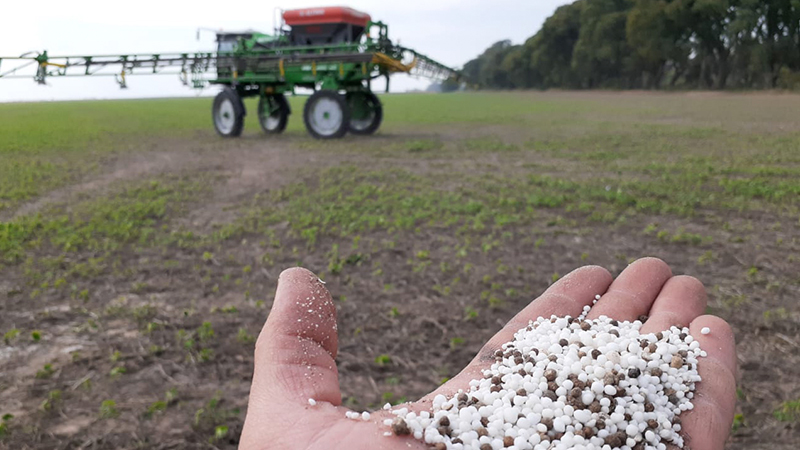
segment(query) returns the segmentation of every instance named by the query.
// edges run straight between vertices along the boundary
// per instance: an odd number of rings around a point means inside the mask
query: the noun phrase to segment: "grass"
[[[588,120],[601,106],[591,102],[531,101],[523,96],[488,94],[443,96],[413,95],[382,97],[386,109],[392,111],[392,120],[386,124],[387,131],[409,127],[461,124],[501,125],[507,123],[553,125],[523,145],[524,150],[545,155],[555,161],[589,161],[601,175],[577,182],[537,175],[531,182],[541,192],[533,193],[535,203],[541,206],[594,209],[597,203],[610,203],[648,212],[694,214],[699,208],[718,207],[737,209],[757,208],[763,203],[796,208],[800,190],[800,158],[794,150],[800,145],[800,133],[754,135],[732,132],[722,127],[646,123],[623,124],[606,120]],[[177,100],[157,100],[0,105],[0,156],[7,160],[0,168],[0,211],[67,183],[74,182],[101,168],[104,154],[141,151],[142,142],[137,136],[145,134],[153,139],[180,139],[202,130],[209,132],[208,99],[185,99]],[[520,150],[518,145],[505,141],[499,133],[459,142],[454,149],[443,148],[440,139],[418,139],[400,144],[413,153],[432,153],[473,151],[501,153]],[[289,133],[302,133],[301,120],[290,121]],[[303,98],[292,98],[293,109],[300,112]],[[583,119],[564,122],[563,118],[577,115]],[[248,131],[254,132],[256,124],[250,121]],[[596,211],[596,218],[604,217],[605,211]],[[310,141],[309,146],[317,148],[319,143]],[[254,102],[248,101],[248,107],[254,109]],[[388,151],[397,151],[391,144]]]
[[[211,133],[210,109],[211,99],[171,99],[0,104],[0,175],[0,212],[58,187],[78,180],[99,170],[107,157],[131,151],[141,151],[143,147],[159,139],[178,139],[188,137],[200,130]],[[529,108],[527,102],[509,97],[505,98],[492,95],[468,96],[454,95],[455,105],[440,102],[435,96],[390,96],[383,96],[383,103],[397,113],[389,127],[408,124],[484,123],[487,114],[491,114],[493,123],[499,124],[525,113]],[[302,133],[302,121],[297,119],[305,98],[291,98],[294,120],[289,122],[288,133]],[[408,146],[408,152],[422,152],[434,150],[439,145],[434,141],[422,140]],[[246,123],[246,130],[253,133],[259,126],[252,119]],[[249,111],[256,111],[256,99],[247,99],[246,104]],[[544,111],[549,107],[541,104],[537,109]],[[550,107],[562,107],[552,103]]]
[[[172,210],[208,189],[208,185],[194,180],[176,178],[165,180],[154,180],[134,183],[106,197],[84,201],[69,207],[54,206],[42,214],[28,215],[6,222],[0,222],[0,252],[3,256],[1,263],[16,263],[22,261],[30,251],[50,247],[60,252],[73,252],[83,250],[98,252],[110,252],[129,242],[144,245],[154,242],[158,230],[157,226]],[[171,238],[180,239],[185,236],[173,236]]]
[[[243,219],[219,231],[218,236],[225,239],[248,233],[267,233],[272,224],[289,223],[292,229],[312,249],[322,234],[343,238],[382,229],[390,233],[415,230],[422,226],[435,228],[455,226],[460,235],[479,234],[535,223],[541,210],[564,210],[591,222],[618,222],[639,214],[674,214],[692,216],[701,208],[743,208],[735,197],[707,197],[699,190],[677,191],[672,182],[638,184],[623,181],[625,188],[607,189],[608,179],[576,181],[538,175],[516,177],[484,175],[471,176],[458,173],[425,176],[399,169],[360,170],[353,166],[328,168],[315,174],[315,180],[299,182],[276,191],[265,198],[264,207],[252,207]],[[708,243],[713,239],[679,229],[673,232],[662,230],[657,235],[659,240],[677,244],[700,245]],[[332,252],[328,270],[335,274],[340,273],[345,265],[361,259],[361,254],[352,254],[349,259],[341,257],[337,245]],[[422,271],[428,266],[429,250],[419,250],[416,254],[415,270]],[[483,248],[488,250],[495,246],[491,241],[484,241]]]
[[[106,155],[136,149],[139,136],[163,137],[168,136],[187,136],[207,114],[200,114],[199,104],[205,104],[206,100],[191,99],[181,101],[153,100],[103,102],[73,102],[10,104],[0,104],[0,157],[5,161],[0,167],[0,210],[48,191],[97,171]],[[151,114],[156,109],[160,114]]]

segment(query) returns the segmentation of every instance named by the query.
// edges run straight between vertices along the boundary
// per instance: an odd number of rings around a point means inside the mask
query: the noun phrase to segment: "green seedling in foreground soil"
[[[104,400],[101,404],[99,411],[99,415],[100,419],[109,419],[114,418],[119,416],[119,412],[117,409],[117,403],[113,400]]]
[[[148,408],[144,414],[144,417],[149,419],[157,415],[162,413],[170,406],[177,402],[177,389],[173,388],[166,392],[164,400],[158,400],[150,404]]]
[[[38,342],[40,341],[42,336],[41,331],[37,330],[35,330],[31,332],[31,337],[34,342]]]
[[[736,433],[739,429],[745,426],[746,426],[746,421],[745,423],[744,415],[740,413],[736,413],[734,417],[731,429],[732,433]]]
[[[229,305],[223,307],[219,309],[219,312],[227,314],[234,314],[238,313],[238,309],[234,306],[233,305]]]
[[[492,294],[489,296],[488,303],[491,309],[492,308],[497,308],[502,307],[504,303],[503,299],[498,296]]]
[[[390,356],[385,354],[381,354],[375,358],[375,362],[379,367],[383,367],[389,365],[391,362],[391,358]]]
[[[450,295],[452,290],[451,286],[444,286],[444,287],[438,284],[437,284],[433,286],[433,290],[442,296],[448,296]]]
[[[159,356],[163,354],[165,350],[163,347],[156,344],[152,344],[148,349],[148,352],[150,355]]]
[[[151,418],[156,415],[164,412],[167,408],[167,402],[159,400],[150,404],[144,414],[145,418]]]
[[[709,250],[705,252],[698,258],[697,262],[702,265],[706,264],[710,262],[714,261],[715,257],[713,251]]]
[[[20,330],[16,328],[12,328],[11,330],[7,331],[4,335],[3,339],[5,344],[10,346],[12,342],[17,338],[21,331]]]
[[[239,328],[237,336],[237,341],[244,344],[250,344],[254,342],[255,342],[256,338],[252,335],[244,328]]]
[[[201,342],[210,341],[215,337],[215,333],[211,322],[205,321],[197,330],[198,336]]]
[[[144,333],[148,334],[152,334],[155,331],[160,327],[159,323],[155,322],[148,322],[146,326],[145,325]]]
[[[225,438],[228,434],[229,429],[228,426],[224,425],[215,426],[214,435],[212,439],[212,442],[218,441]]]
[[[205,432],[214,433],[213,436],[216,436],[217,430],[227,422],[233,419],[239,415],[239,408],[230,409],[221,408],[221,400],[218,394],[213,397],[201,408],[195,412],[194,417],[193,426],[198,430]],[[224,432],[227,434],[227,427]]]
[[[48,393],[47,397],[40,405],[40,410],[47,412],[52,410],[58,407],[62,400],[62,390],[53,390]]]
[[[773,412],[773,416],[778,420],[784,422],[789,422],[800,421],[800,399],[792,401],[787,401],[783,403]]]
[[[210,361],[214,359],[214,352],[212,349],[208,348],[203,348],[199,351],[198,355],[201,362],[206,362]]]
[[[37,371],[36,376],[36,378],[41,379],[47,379],[51,377],[55,372],[55,370],[52,366],[52,364],[47,363],[49,364],[45,364],[41,370]]]
[[[790,314],[785,307],[780,307],[778,308],[764,311],[763,316],[764,320],[769,323],[776,320],[785,320],[790,318]]]
[[[10,434],[9,424],[14,417],[12,414],[4,414],[0,420],[0,439],[4,438]]]
[[[748,270],[746,274],[746,276],[749,281],[753,283],[758,283],[760,280],[760,272],[757,266],[751,266]]]

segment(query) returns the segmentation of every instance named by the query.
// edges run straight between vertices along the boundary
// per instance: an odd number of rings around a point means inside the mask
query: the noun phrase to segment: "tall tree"
[[[800,85],[800,0],[579,0],[557,9],[537,33],[520,46],[507,41],[497,42],[465,66],[463,72],[475,86],[488,88],[571,88],[636,87],[659,88],[664,86],[702,89],[791,87]]]
[[[481,55],[465,64],[462,71],[465,77],[473,84],[481,88],[509,88],[513,87],[509,81],[507,72],[501,68],[502,63],[508,53],[514,49],[510,40],[503,40],[497,42],[484,51]]]
[[[575,44],[572,60],[573,68],[580,78],[582,87],[588,88],[603,87],[631,87],[637,77],[632,70],[631,50],[626,39],[626,25],[628,14],[633,5],[631,0],[586,0],[581,11],[579,38]]]
[[[575,88],[580,87],[580,79],[572,68],[573,52],[580,35],[581,21],[581,12],[586,0],[579,0],[571,4],[559,7],[552,16],[545,21],[540,31],[524,44],[532,49],[530,60],[532,72],[539,81],[539,86],[543,88],[557,87],[568,88]]]
[[[657,88],[661,86],[665,77],[669,77],[669,85],[674,87],[686,70],[691,50],[688,32],[680,26],[677,16],[680,9],[680,3],[670,0],[636,0],[628,15],[626,26],[626,35],[629,46],[633,49],[636,68],[644,73],[643,82],[645,88]]]

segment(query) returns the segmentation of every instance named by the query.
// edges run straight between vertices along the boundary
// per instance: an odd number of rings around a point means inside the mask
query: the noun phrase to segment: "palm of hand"
[[[328,292],[316,276],[304,269],[296,268],[282,272],[272,310],[256,344],[255,367],[247,415],[240,443],[241,449],[386,449],[427,449],[425,444],[407,437],[385,437],[382,421],[391,415],[384,411],[373,413],[369,421],[345,419],[335,360],[338,346],[335,307]],[[494,350],[512,339],[515,332],[537,317],[579,315],[583,307],[591,304],[596,294],[604,293],[589,315],[590,319],[603,315],[619,320],[634,320],[642,315],[650,316],[642,329],[643,333],[657,332],[673,326],[688,326],[692,335],[709,355],[697,364],[702,380],[693,399],[694,409],[682,415],[683,433],[693,449],[722,450],[729,432],[735,404],[735,380],[736,362],[733,333],[727,323],[717,317],[704,315],[706,296],[704,287],[696,278],[674,275],[662,260],[647,258],[632,263],[616,280],[602,267],[588,266],[576,270],[560,280],[518,314],[486,344],[474,359],[460,374],[418,401],[403,406],[419,411],[430,410],[432,400],[436,394],[452,395],[460,389],[468,390],[470,380],[482,377],[481,371],[492,363]],[[714,332],[705,336],[699,332],[705,326]],[[309,405],[308,398],[316,399],[316,406]]]

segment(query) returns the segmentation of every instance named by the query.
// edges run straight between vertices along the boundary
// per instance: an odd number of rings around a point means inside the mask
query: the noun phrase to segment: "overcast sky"
[[[201,39],[196,41],[196,29],[201,26],[229,30],[253,29],[271,32],[275,7],[290,9],[313,6],[346,5],[369,13],[373,19],[386,22],[393,40],[449,65],[459,67],[498,40],[507,39],[519,44],[537,31],[545,19],[560,5],[567,4],[571,0],[391,0],[343,0],[339,1],[313,0],[192,0],[47,0],[25,1],[4,0],[0,17],[0,56],[17,56],[25,52],[47,50],[50,55],[71,55],[211,51],[214,47],[214,33],[201,33]],[[36,85],[32,79],[0,79],[0,102],[18,101],[183,96],[199,95],[199,91],[182,86],[174,75],[128,77],[128,90],[120,90],[112,78],[49,78],[47,87]],[[430,81],[395,75],[392,79],[392,92],[427,87]],[[11,67],[11,61],[3,61],[0,73]]]

